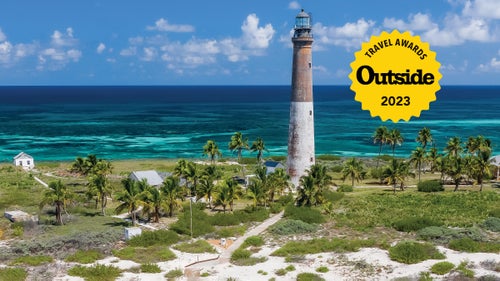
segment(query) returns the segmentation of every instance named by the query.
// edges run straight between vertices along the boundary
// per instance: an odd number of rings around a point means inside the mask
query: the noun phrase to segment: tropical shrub
[[[306,273],[301,273],[297,275],[297,281],[324,281],[325,279],[321,277],[317,274],[313,273],[309,273],[305,272]]]
[[[182,277],[184,274],[182,270],[183,269],[173,269],[166,273],[165,276],[168,280],[174,279],[175,281],[175,278]]]
[[[53,262],[53,258],[49,256],[41,255],[37,255],[33,256],[24,256],[16,258],[11,264],[14,265],[18,265],[22,264],[23,265],[34,266],[38,266],[42,264],[51,263]]]
[[[154,231],[145,231],[140,235],[133,237],[126,243],[131,246],[135,246],[146,247],[156,245],[161,245],[168,246],[178,242],[180,238],[178,234],[170,230],[158,230]]]
[[[500,218],[500,208],[494,208],[496,209],[492,209],[489,213],[489,216],[492,217]]]
[[[67,262],[74,262],[84,264],[89,264],[94,262],[100,259],[104,258],[104,255],[100,252],[96,250],[91,250],[85,251],[79,250],[73,254],[69,256],[64,260]]]
[[[404,232],[409,232],[419,230],[426,227],[433,226],[438,226],[442,225],[441,223],[437,222],[425,217],[407,217],[409,218],[404,218],[393,223],[393,226],[396,230]]]
[[[411,264],[418,263],[425,260],[430,259],[443,259],[446,257],[436,249],[432,244],[426,243],[421,243],[414,241],[402,241],[397,244],[389,249],[389,255],[392,260],[407,264]]]
[[[210,217],[210,220],[213,225],[222,226],[232,226],[240,224],[241,222],[238,217],[237,217],[232,213],[218,213]]]
[[[250,246],[259,247],[263,245],[264,245],[264,240],[259,236],[251,236],[247,238],[246,238],[242,246],[243,248]]]
[[[427,181],[422,181],[417,184],[417,190],[421,192],[437,192],[444,191],[444,188],[441,182],[436,180],[425,180]]]
[[[337,191],[340,192],[353,192],[353,187],[350,185],[346,185],[345,184],[341,185],[340,187],[338,187]]]
[[[284,216],[286,218],[291,219],[300,220],[307,223],[314,224],[318,224],[324,222],[324,218],[320,211],[318,209],[307,207],[298,207],[293,205],[289,205],[285,207]]]
[[[160,273],[161,271],[160,267],[156,264],[151,263],[147,263],[145,264],[141,264],[140,268],[141,272],[146,273]]]
[[[343,197],[344,199],[345,194],[341,192],[334,192],[330,190],[327,190],[323,192],[323,196],[326,202],[335,202],[340,201]],[[351,188],[351,192],[352,190],[352,186],[347,187],[350,188]]]
[[[500,218],[496,217],[488,217],[484,222],[482,225],[485,229],[495,232],[500,232]]]
[[[0,268],[0,280],[17,281],[22,281],[26,280],[28,274],[27,273],[25,269],[16,267],[14,268],[9,268],[5,267],[7,268]]]
[[[179,216],[177,221],[170,226],[170,229],[180,234],[191,235],[191,225],[193,226],[192,231],[193,237],[198,237],[205,234],[213,232],[215,230],[212,224],[209,216],[201,209],[192,207],[192,216],[189,208],[185,209],[185,211]],[[191,222],[191,217],[192,219],[192,225]]]
[[[312,224],[307,223],[300,220],[288,219],[284,219],[279,221],[275,224],[270,227],[269,231],[274,234],[281,235],[286,235],[306,233],[312,233],[317,230],[317,226]]]
[[[284,257],[289,256],[295,256],[309,254],[313,254],[325,252],[354,252],[358,251],[362,247],[372,247],[376,244],[374,240],[364,240],[356,239],[352,240],[336,238],[331,239],[321,238],[314,239],[305,241],[292,241],[288,242],[283,246],[272,253],[271,255],[276,256],[280,256]]]
[[[321,266],[317,268],[316,271],[321,273],[325,273],[329,271],[328,267],[324,266]]]
[[[67,273],[71,276],[78,276],[83,278],[87,281],[109,281],[114,280],[122,274],[119,268],[113,266],[109,266],[98,264],[90,267],[78,265],[69,269]]]
[[[439,262],[433,265],[430,269],[431,272],[435,274],[442,275],[446,274],[452,270],[455,267],[453,263],[445,261],[441,262]]]
[[[184,252],[189,253],[216,253],[216,251],[212,245],[205,240],[195,240],[197,241],[183,243],[176,245],[173,246],[174,249]]]
[[[468,237],[463,237],[465,238],[455,239],[451,240],[448,245],[449,248],[458,251],[468,252],[472,253],[477,252],[489,252],[496,253],[500,251],[500,242],[485,242],[475,241]]]

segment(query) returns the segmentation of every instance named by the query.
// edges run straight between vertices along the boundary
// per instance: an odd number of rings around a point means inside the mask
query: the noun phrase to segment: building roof
[[[279,166],[280,165],[284,167],[282,163],[281,165],[281,163],[276,161],[271,161],[269,160],[267,161],[263,164],[267,167],[273,167],[275,168]]]
[[[156,186],[164,184],[163,183],[163,179],[160,174],[156,171],[152,170],[149,170],[145,171],[135,171],[131,173],[130,177],[133,179],[140,181],[146,179],[147,183],[152,186]]]
[[[33,159],[34,158],[30,155],[24,152],[20,152],[19,154],[12,158],[15,160],[23,158],[29,158]]]

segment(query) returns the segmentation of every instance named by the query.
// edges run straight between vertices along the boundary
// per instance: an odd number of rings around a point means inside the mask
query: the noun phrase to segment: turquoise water
[[[258,136],[263,138],[269,150],[265,155],[286,155],[288,130],[290,86],[168,86],[163,87],[0,87],[0,162],[11,161],[13,156],[22,151],[34,156],[36,160],[69,160],[92,153],[107,159],[170,158],[202,158],[202,147],[209,138],[217,141],[224,157],[234,157],[226,147],[232,134],[240,130],[251,142]],[[482,87],[445,87],[437,93],[437,101],[430,103],[430,110],[422,112],[420,118],[413,118],[408,122],[381,122],[378,117],[372,119],[368,111],[363,111],[359,102],[354,101],[354,95],[347,86],[316,86],[314,90],[315,107],[316,153],[346,156],[373,156],[378,154],[378,146],[373,144],[371,137],[375,129],[381,125],[400,129],[405,139],[404,144],[396,149],[396,155],[407,156],[416,145],[415,138],[419,130],[425,126],[430,128],[438,148],[443,148],[449,137],[460,136],[464,141],[469,136],[483,135],[491,139],[496,153],[500,153],[500,86]],[[243,156],[254,156],[249,151]],[[383,152],[390,154],[388,146]]]

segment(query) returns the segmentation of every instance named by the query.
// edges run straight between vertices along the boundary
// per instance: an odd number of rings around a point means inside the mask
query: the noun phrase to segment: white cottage
[[[24,152],[21,152],[13,158],[13,162],[15,166],[19,166],[26,170],[33,169],[35,166],[34,158],[28,154]]]

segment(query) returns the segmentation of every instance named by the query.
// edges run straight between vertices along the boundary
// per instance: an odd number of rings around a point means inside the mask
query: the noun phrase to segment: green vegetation
[[[89,264],[94,262],[100,259],[104,258],[104,255],[100,252],[96,250],[89,250],[85,251],[81,250],[78,250],[77,252],[69,256],[64,260],[67,262],[73,262],[85,264]]]
[[[316,272],[325,273],[329,271],[328,267],[324,266],[321,266],[317,268],[316,271]]]
[[[456,267],[455,271],[459,272],[462,275],[469,278],[474,278],[474,271],[468,268],[468,264],[469,265],[467,261],[463,261]]]
[[[204,240],[195,240],[197,241],[183,243],[176,245],[173,246],[174,249],[184,252],[189,253],[216,253],[216,251],[213,246],[206,241]]]
[[[297,275],[297,281],[324,281],[325,279],[321,277],[317,274],[313,273],[301,273]]]
[[[251,246],[255,247],[259,247],[263,245],[264,245],[264,241],[262,237],[260,236],[251,236],[247,238],[246,238],[242,246],[244,248]]]
[[[6,267],[4,268],[0,268],[0,281],[22,281],[26,280],[27,276],[27,273],[25,269],[16,267]]]
[[[172,260],[176,258],[175,254],[168,248],[166,247],[153,246],[149,247],[131,247],[129,246],[122,249],[113,251],[113,255],[121,259],[134,261],[138,263],[152,263],[165,261]]]
[[[173,223],[170,227],[170,229],[180,234],[191,235],[191,217],[190,208],[192,211],[192,231],[193,237],[198,237],[205,234],[213,232],[215,229],[211,223],[210,217],[202,210],[195,205],[194,203],[191,209],[188,205],[184,210],[179,216],[177,222]]]
[[[420,262],[429,259],[443,259],[446,257],[436,249],[432,244],[426,243],[421,243],[413,241],[402,241],[397,244],[389,249],[389,255],[392,260],[407,264],[412,264]]]
[[[408,217],[410,218],[405,218],[394,222],[393,226],[396,230],[406,232],[416,231],[429,226],[439,226],[442,224],[425,217]]]
[[[48,263],[52,263],[54,261],[52,257],[48,256],[40,255],[35,255],[33,256],[24,256],[16,258],[11,264],[14,265],[20,265],[37,266]]]
[[[161,271],[160,267],[156,264],[148,263],[144,264],[141,264],[140,268],[141,272],[146,273],[160,273]]]
[[[319,238],[306,241],[292,241],[288,242],[278,250],[274,251],[271,255],[276,256],[280,256],[284,257],[289,256],[311,254],[326,252],[336,252],[340,253],[345,252],[354,252],[358,251],[362,247],[371,247],[376,246],[375,240],[366,240],[354,239],[352,240],[336,238],[331,239],[323,238]]]
[[[445,261],[441,262],[439,262],[433,265],[430,269],[431,272],[435,274],[442,275],[446,274],[452,270],[455,267],[453,263]]]
[[[140,234],[142,235],[134,236],[126,243],[130,246],[139,247],[147,247],[155,245],[169,246],[178,242],[179,242],[180,238],[178,234],[172,231],[168,230],[158,230],[154,231],[145,231]]]
[[[87,281],[110,281],[114,280],[121,275],[121,271],[117,267],[98,264],[90,267],[82,266],[78,265],[69,269],[67,273],[71,276],[78,276],[83,278]]]
[[[324,222],[325,220],[323,216],[319,210],[311,207],[298,207],[293,205],[289,205],[285,207],[284,216],[285,218],[290,219],[303,221],[303,222],[311,224],[318,224]]]
[[[300,220],[288,219],[282,219],[275,224],[270,227],[269,230],[271,233],[279,235],[288,235],[306,233],[313,233],[317,230],[317,226],[312,224],[307,223]]]
[[[450,228],[442,226],[430,226],[417,231],[417,236],[421,239],[434,242],[440,244],[444,245],[449,243],[452,239],[458,239],[467,237],[473,240],[477,241],[481,241],[485,239],[484,235],[480,229],[476,227],[460,228]]]
[[[338,186],[337,192],[352,192],[354,191],[353,186],[343,184],[341,185],[340,186],[339,188]]]
[[[182,277],[184,275],[182,270],[180,269],[173,269],[166,273],[165,276],[168,280],[175,280],[175,278]]]
[[[457,251],[470,252],[472,253],[477,252],[485,252],[498,253],[500,250],[500,242],[487,242],[475,241],[468,237],[463,237],[465,238],[455,239],[451,240],[448,245],[449,248]]]
[[[496,217],[489,217],[483,222],[482,226],[486,229],[495,232],[500,232],[500,218]]]
[[[437,180],[426,180],[428,181],[423,181],[418,183],[417,186],[417,190],[421,192],[428,192],[426,193],[433,192],[437,192],[444,191],[444,188],[441,182]]]
[[[248,250],[241,247],[240,247],[233,252],[231,256],[231,263],[232,263],[239,266],[250,266],[263,262],[267,260],[267,258],[263,257],[251,257],[252,253],[252,252]]]

